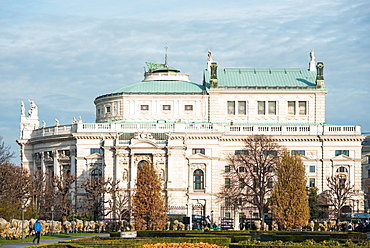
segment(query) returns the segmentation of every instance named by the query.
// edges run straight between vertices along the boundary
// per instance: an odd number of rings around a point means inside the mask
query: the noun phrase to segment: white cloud
[[[63,125],[70,123],[73,116],[83,115],[84,120],[94,121],[94,109],[93,100],[98,96],[112,92],[124,86],[141,81],[143,77],[143,67],[147,61],[163,62],[164,58],[164,46],[169,46],[169,61],[171,65],[190,75],[192,81],[201,83],[202,71],[206,65],[207,49],[212,50],[214,59],[218,62],[220,67],[292,67],[307,68],[310,49],[315,48],[316,61],[325,62],[325,79],[330,91],[327,97],[327,122],[338,124],[350,123],[363,125],[363,130],[370,131],[370,117],[368,112],[370,88],[368,81],[370,70],[368,59],[370,52],[370,3],[366,1],[298,1],[294,0],[274,1],[143,1],[93,1],[82,0],[73,2],[45,1],[9,1],[1,3],[0,14],[0,85],[3,95],[0,103],[8,111],[2,114],[1,123],[7,131],[0,131],[6,141],[17,139],[20,100],[32,99],[39,105],[40,117],[50,123],[57,117]]]

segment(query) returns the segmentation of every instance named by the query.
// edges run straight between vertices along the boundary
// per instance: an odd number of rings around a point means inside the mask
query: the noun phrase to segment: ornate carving
[[[154,139],[151,133],[149,132],[139,131],[135,133],[134,139],[137,140],[145,139],[148,140],[154,140]]]
[[[202,163],[194,163],[190,164],[190,167],[192,171],[197,170],[195,169],[200,169],[204,171],[205,171],[206,167],[206,164]]]

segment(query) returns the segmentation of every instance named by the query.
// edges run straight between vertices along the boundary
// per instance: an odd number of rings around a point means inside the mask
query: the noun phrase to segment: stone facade
[[[361,183],[362,179],[361,162],[361,143],[364,137],[361,133],[360,126],[347,126],[329,125],[325,123],[325,98],[326,90],[323,80],[317,82],[315,67],[310,66],[310,70],[296,70],[254,71],[255,75],[262,73],[267,75],[297,73],[306,75],[301,81],[292,86],[287,82],[287,86],[275,85],[240,85],[232,86],[233,77],[222,79],[222,75],[229,72],[219,69],[211,75],[209,69],[205,69],[203,85],[196,85],[188,80],[187,74],[182,74],[164,64],[165,70],[149,70],[141,83],[126,87],[119,91],[95,98],[96,112],[96,123],[85,123],[80,119],[68,125],[61,125],[56,121],[54,126],[40,128],[37,112],[26,114],[22,108],[20,137],[17,141],[21,148],[21,164],[26,168],[51,172],[58,176],[63,171],[69,171],[77,176],[79,184],[85,178],[98,171],[105,177],[121,180],[121,187],[132,193],[135,187],[138,164],[144,161],[155,165],[163,184],[163,193],[166,197],[170,212],[189,215],[196,214],[210,215],[215,223],[220,223],[223,218],[242,212],[247,216],[256,211],[252,208],[231,213],[222,208],[223,203],[216,197],[224,182],[224,173],[227,155],[243,149],[245,136],[260,134],[269,135],[288,150],[300,151],[307,171],[307,187],[315,186],[321,192],[327,189],[326,178],[337,173],[344,173],[353,185],[358,209],[364,210],[364,196]],[[271,79],[284,81],[284,75]],[[239,70],[241,75],[254,72]]]

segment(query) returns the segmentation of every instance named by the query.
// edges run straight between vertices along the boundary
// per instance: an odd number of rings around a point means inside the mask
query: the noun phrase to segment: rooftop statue
[[[38,115],[38,110],[37,106],[34,101],[29,100],[30,104],[30,110],[28,112],[28,116],[31,117],[37,117]]]

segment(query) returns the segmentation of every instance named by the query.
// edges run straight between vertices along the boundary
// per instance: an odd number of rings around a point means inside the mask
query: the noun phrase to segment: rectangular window
[[[239,188],[244,188],[245,186],[244,178],[240,178],[239,181]]]
[[[163,109],[164,111],[168,111],[171,110],[171,105],[163,105]]]
[[[226,206],[230,206],[231,205],[231,201],[230,198],[225,198],[225,204]],[[225,212],[225,214],[226,214],[226,213]]]
[[[103,149],[99,148],[90,148],[90,154],[98,153],[99,154],[103,154]]]
[[[307,102],[305,101],[300,101],[298,102],[299,106],[299,115],[307,115],[307,108],[306,110],[307,106]]]
[[[185,105],[184,107],[185,111],[192,111],[193,109],[193,105]]]
[[[265,101],[258,101],[258,115],[265,115]]]
[[[246,101],[239,101],[238,104],[238,114],[241,115],[246,115]]]
[[[335,156],[341,155],[342,154],[348,156],[349,156],[349,150],[336,150],[335,152]]]
[[[368,178],[370,178],[370,170],[368,170]]]
[[[196,154],[199,153],[204,155],[205,153],[205,149],[203,148],[193,148],[192,150],[192,154]]]
[[[296,114],[295,101],[288,101],[288,115],[294,115]]]
[[[109,106],[106,107],[106,112],[109,113],[111,112],[111,107]]]
[[[276,101],[268,101],[268,114],[271,115],[276,115]]]
[[[235,101],[227,101],[227,111],[228,115],[235,115]]]
[[[226,166],[225,167],[225,172],[230,172],[230,166],[228,165]]]
[[[234,152],[235,155],[243,154],[244,155],[248,155],[249,153],[249,151],[247,150],[235,150],[235,154]]]
[[[273,156],[277,156],[277,151],[269,150],[265,151],[263,151],[264,156],[272,155]]]
[[[309,171],[310,173],[314,173],[315,171],[315,166],[309,166]]]
[[[315,187],[315,178],[310,178],[309,181],[309,187]]]
[[[230,219],[231,217],[229,216],[231,216],[230,212],[225,212],[225,219]],[[225,205],[229,206],[230,204],[230,200],[228,204]],[[225,202],[226,202],[226,201],[225,200]]]
[[[268,179],[267,188],[273,188],[273,179],[271,178]]]
[[[291,150],[291,155],[305,155],[305,150]]]
[[[146,111],[149,110],[149,105],[141,105],[140,108],[142,111]]]
[[[225,188],[230,188],[230,178],[225,178]]]
[[[341,189],[345,188],[346,184],[346,178],[340,178],[339,181],[339,188]]]

